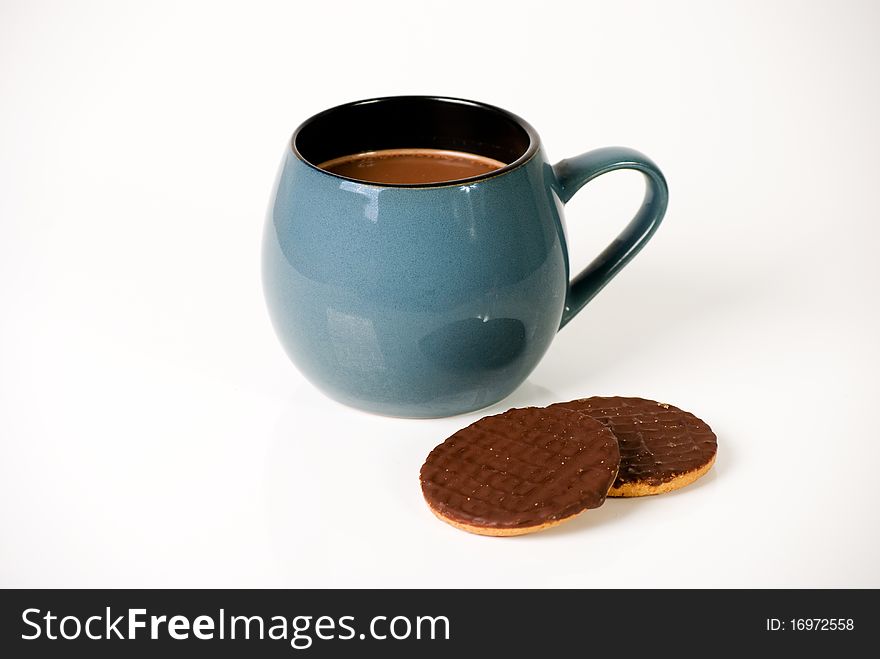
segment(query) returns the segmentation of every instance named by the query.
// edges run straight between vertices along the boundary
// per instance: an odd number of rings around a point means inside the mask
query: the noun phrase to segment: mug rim
[[[524,165],[533,158],[540,148],[540,140],[536,130],[526,121],[517,115],[500,107],[478,101],[454,97],[431,95],[397,95],[371,98],[340,104],[324,110],[304,120],[294,131],[289,142],[289,147],[298,160],[321,174],[367,186],[386,188],[421,189],[455,187],[477,183],[509,173]],[[529,143],[524,152],[512,162],[501,168],[472,177],[438,182],[400,184],[402,183],[381,183],[344,176],[321,168],[306,158],[297,147],[297,139],[301,132],[314,122],[334,112],[350,107],[402,100],[415,100],[457,104],[480,108],[494,113],[518,125],[528,137]]]

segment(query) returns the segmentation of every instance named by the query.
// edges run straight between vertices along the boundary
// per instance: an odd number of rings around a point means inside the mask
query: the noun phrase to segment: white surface
[[[880,221],[876,192],[880,177],[880,6],[875,2],[585,3],[446,2],[431,12],[412,2],[216,3],[19,3],[0,6],[0,586],[880,586],[878,467]],[[435,421],[390,420],[343,408],[318,394],[287,361],[270,327],[260,291],[259,250],[264,211],[285,140],[303,118],[342,101],[397,93],[438,93],[486,100],[521,114],[537,127],[553,160],[612,143],[633,146],[652,156],[667,175],[672,195],[667,219],[651,244],[558,338],[528,382],[492,411],[595,394],[643,395],[678,404],[706,419],[719,435],[719,461],[709,476],[679,493],[643,500],[612,501],[553,531],[515,540],[474,537],[437,522],[421,500],[416,474],[429,449],[480,414]],[[589,185],[567,209],[574,264],[586,264],[639,205],[640,176],[618,172]]]

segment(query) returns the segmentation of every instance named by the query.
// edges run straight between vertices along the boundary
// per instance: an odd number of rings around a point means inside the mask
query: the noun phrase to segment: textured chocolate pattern
[[[561,408],[551,410],[531,407],[510,410],[502,414],[485,417],[452,435],[430,453],[420,472],[420,479],[425,499],[436,512],[447,518],[471,525],[495,528],[525,528],[559,520],[602,504],[617,473],[619,458],[617,443],[612,433],[601,424],[577,412]]]
[[[549,406],[553,408],[564,408],[582,412],[610,428],[618,440],[621,458],[619,473],[613,487],[617,488],[629,483],[643,483],[656,486],[705,466],[714,458],[717,449],[716,436],[707,424],[692,414],[674,406],[640,398],[616,397],[593,397]]]

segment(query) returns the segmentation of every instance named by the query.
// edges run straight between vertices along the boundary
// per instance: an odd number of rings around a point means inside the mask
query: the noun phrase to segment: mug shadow
[[[640,356],[659,349],[672,337],[687,332],[690,327],[723,314],[749,314],[749,306],[772,295],[772,290],[758,272],[749,280],[715,280],[697,277],[686,271],[667,271],[635,286],[600,293],[614,298],[613,306],[602,309],[605,322],[590,322],[590,308],[586,309],[559,333],[535,370],[515,391],[497,403],[481,409],[452,417],[477,419],[483,416],[501,413],[513,407],[544,406],[579,395],[590,395],[586,390],[590,382],[625,363],[639,360]],[[553,390],[537,382],[553,382]],[[673,302],[669,291],[676,291]]]
[[[590,304],[560,332],[532,376],[551,383],[561,391],[578,391],[603,373],[640,359],[642,355],[661,349],[672,337],[693,334],[696,340],[713,341],[713,336],[698,336],[695,326],[704,324],[714,318],[736,314],[747,317],[756,303],[762,303],[773,295],[773,290],[759,272],[753,272],[748,279],[725,277],[699,276],[692,272],[666,270],[639,281],[637,285],[615,286],[613,281],[600,295],[600,299],[609,298],[599,313],[591,314]]]
[[[557,402],[555,394],[549,389],[536,383],[532,380],[528,379],[509,395],[497,403],[471,414],[477,414],[479,417],[502,413],[512,408],[535,406],[542,407]]]

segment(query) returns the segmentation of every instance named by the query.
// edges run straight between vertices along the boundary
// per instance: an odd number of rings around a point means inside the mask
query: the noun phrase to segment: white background
[[[580,586],[880,586],[879,293],[880,4],[873,2],[456,2],[418,2],[55,3],[2,1],[0,17],[0,586]],[[470,536],[435,520],[422,500],[416,475],[429,449],[482,414],[426,422],[384,418],[341,407],[315,391],[288,361],[272,331],[262,298],[259,264],[262,225],[272,183],[288,136],[299,122],[325,107],[366,97],[406,93],[446,94],[487,101],[512,110],[536,125],[553,160],[612,143],[636,147],[654,158],[668,176],[672,203],[655,240],[560,335],[527,383],[491,411],[593,395],[640,395],[677,404],[708,420],[719,436],[719,460],[709,476],[677,493],[641,500],[613,500],[554,530],[514,540]],[[639,205],[643,183],[625,171],[591,183],[566,209],[573,264],[582,267],[614,235]]]

